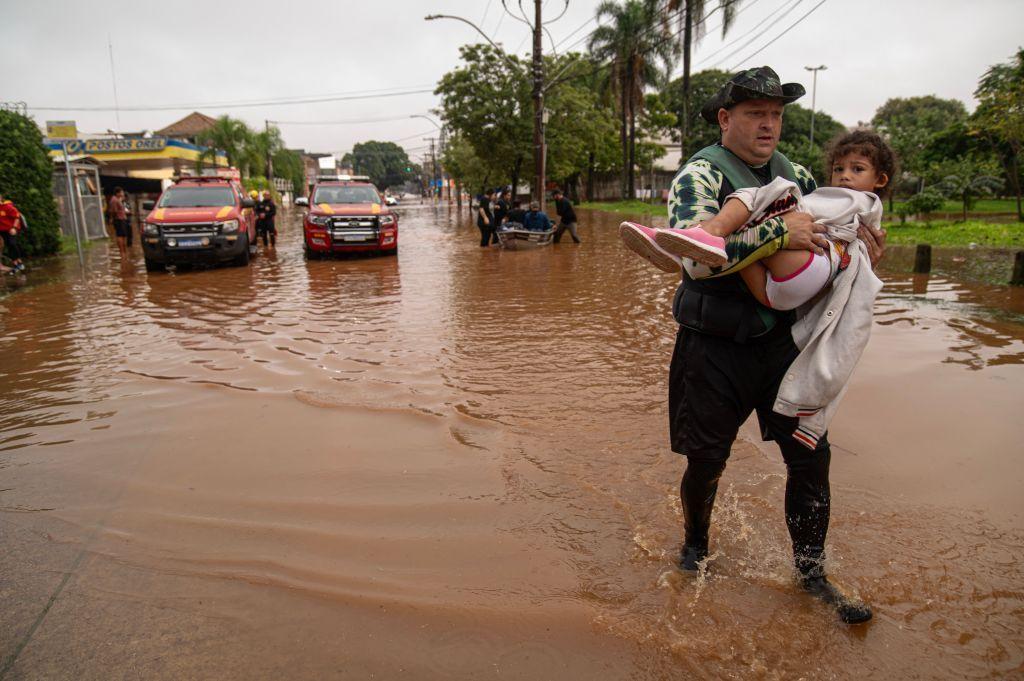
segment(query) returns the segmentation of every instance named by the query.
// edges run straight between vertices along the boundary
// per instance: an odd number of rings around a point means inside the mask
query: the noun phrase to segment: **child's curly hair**
[[[887,175],[887,183],[875,192],[881,197],[886,197],[892,190],[899,168],[898,160],[895,153],[889,144],[875,131],[868,129],[856,129],[856,130],[840,133],[828,143],[826,150],[826,169],[830,179],[836,160],[851,153],[858,153],[868,158],[878,173]]]

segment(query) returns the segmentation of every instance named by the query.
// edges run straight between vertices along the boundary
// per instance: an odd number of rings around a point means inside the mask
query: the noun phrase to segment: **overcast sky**
[[[26,101],[36,121],[75,119],[81,132],[157,130],[195,109],[214,116],[227,113],[260,128],[266,119],[278,121],[288,147],[340,153],[367,139],[398,141],[417,159],[435,129],[429,121],[409,117],[435,108],[438,99],[430,92],[345,101],[224,108],[217,103],[432,89],[440,75],[457,65],[459,45],[479,40],[471,26],[448,20],[425,22],[424,14],[456,14],[475,22],[508,50],[523,54],[531,50],[528,27],[503,12],[500,0],[293,0],[128,1],[0,0],[0,99]],[[712,31],[695,50],[695,70],[714,66],[728,70],[763,64],[773,65],[785,81],[798,80],[812,90],[807,65],[828,65],[818,78],[817,106],[849,126],[865,120],[890,97],[933,94],[962,100],[973,109],[972,94],[979,76],[992,64],[1008,60],[1024,41],[1024,3],[1019,0],[978,0],[972,4],[947,0],[827,0],[808,15],[821,0],[743,0],[737,20],[723,43],[715,14],[705,24]],[[548,27],[559,50],[583,48],[598,0],[570,0],[566,15]],[[120,107],[164,106],[178,109],[119,112],[120,124],[114,111],[44,110],[36,107],[114,107],[114,93],[108,35],[113,49],[117,94]],[[553,17],[565,0],[547,0],[545,11]],[[295,125],[311,121],[361,121],[328,125]],[[789,32],[757,54],[752,54],[788,28]]]

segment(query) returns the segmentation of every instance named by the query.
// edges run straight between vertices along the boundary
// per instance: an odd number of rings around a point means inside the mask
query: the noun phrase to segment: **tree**
[[[626,0],[621,4],[607,0],[598,7],[596,15],[598,21],[608,18],[609,24],[599,25],[591,34],[588,48],[597,59],[609,62],[609,85],[616,96],[620,117],[620,134],[623,164],[623,193],[625,198],[635,197],[636,135],[636,120],[644,105],[645,89],[650,85],[663,83],[673,62],[673,47],[661,16],[661,0]]]
[[[962,102],[952,99],[942,99],[932,95],[890,99],[877,110],[871,121],[872,126],[890,142],[899,157],[903,170],[921,178],[929,170],[929,164],[923,155],[933,136],[945,130],[950,124],[967,119],[966,108]]]
[[[819,184],[823,186],[828,184],[831,174],[830,169],[826,168],[826,150],[829,140],[846,131],[846,127],[826,113],[819,111],[815,112],[815,143],[810,145],[810,128],[811,110],[796,103],[785,105],[783,124],[778,149],[792,161],[800,164],[811,170]]]
[[[976,155],[969,155],[956,159],[950,159],[931,168],[929,173],[937,189],[949,197],[961,201],[963,210],[963,220],[966,221],[968,211],[979,197],[991,195],[1002,189],[1003,183],[997,175],[999,171],[997,162],[992,157],[987,158]]]
[[[667,108],[679,117],[679,127],[673,137],[681,140],[681,160],[683,164],[695,152],[720,140],[720,130],[717,124],[710,125],[700,117],[700,111],[704,103],[730,79],[730,73],[721,70],[709,69],[691,75],[689,86],[689,91],[687,95],[683,78],[678,78],[670,82],[661,93]],[[683,123],[684,117],[687,121],[684,129]],[[685,129],[686,139],[682,140]]]
[[[272,174],[267,162],[272,160],[274,156],[284,149],[284,144],[279,129],[275,126],[270,126],[256,133],[248,129],[248,138],[243,144],[240,163],[245,166],[248,175],[255,176],[259,175],[269,178]],[[275,166],[273,176],[284,176]]]
[[[453,134],[449,138],[442,154],[441,161],[446,170],[460,188],[465,187],[472,193],[483,190],[491,178],[488,164],[476,154],[472,145],[460,134]]]
[[[10,111],[0,110],[0,189],[5,199],[11,200],[24,216],[28,227],[19,237],[19,244],[29,256],[55,253],[60,248],[60,234],[59,219],[53,193],[53,163],[45,146],[39,128],[31,118]]]
[[[474,154],[492,169],[489,178],[491,184],[508,179],[517,192],[521,168],[532,152],[531,83],[526,64],[515,56],[507,55],[489,44],[464,45],[460,49],[461,65],[442,76],[434,93],[442,98],[438,112],[452,132],[472,147]]]
[[[305,168],[300,154],[292,150],[282,148],[274,152],[272,161],[275,177],[287,178],[291,183],[295,195],[302,195],[306,193],[306,185]]]
[[[545,73],[562,74],[548,83],[544,106],[550,115],[545,127],[547,151],[548,176],[560,182],[571,197],[579,198],[578,186],[580,177],[586,171],[589,177],[594,167],[615,165],[616,125],[613,111],[600,99],[600,90],[594,87],[596,72],[601,71],[601,66],[583,55],[571,54],[545,58]]]
[[[973,118],[977,132],[988,137],[998,146],[1002,147],[1002,155],[1006,165],[1007,175],[1016,197],[1018,220],[1024,222],[1024,215],[1022,211],[1020,157],[1021,149],[1024,144],[1024,49],[1019,49],[1009,62],[990,67],[982,77],[974,94],[979,103]]]
[[[692,50],[705,34],[705,23],[710,13],[706,12],[706,0],[667,0],[663,9],[665,19],[670,20],[673,14],[682,30],[681,48],[684,68],[681,83],[681,94],[680,101],[683,107],[678,111],[681,149],[689,145],[690,131],[694,126],[691,112],[699,114],[700,108],[706,98],[691,109],[691,62]],[[722,13],[722,37],[725,37],[734,19],[740,0],[720,0],[719,4],[713,9],[711,13],[720,9]]]
[[[247,161],[252,156],[248,152],[254,134],[243,121],[224,115],[217,119],[211,127],[197,135],[198,142],[207,147],[201,158],[208,158],[212,160],[217,150],[225,151],[229,165],[243,170],[243,160]]]
[[[395,143],[372,140],[354,145],[353,151],[344,156],[343,162],[351,165],[357,174],[367,175],[376,186],[382,189],[402,184],[413,175],[407,168],[411,168],[411,163],[404,149]]]

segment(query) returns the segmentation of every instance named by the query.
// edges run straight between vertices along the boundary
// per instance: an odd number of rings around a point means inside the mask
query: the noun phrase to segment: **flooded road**
[[[441,207],[403,207],[399,256],[305,262],[296,214],[285,218],[277,254],[259,256],[250,267],[146,275],[140,258],[124,269],[103,243],[89,251],[86,277],[73,258],[46,265],[0,304],[0,679],[85,678],[513,678],[682,679],[703,678],[992,678],[1024,675],[1024,549],[1021,444],[1024,439],[1024,294],[1004,287],[973,287],[942,279],[887,273],[873,336],[833,428],[831,571],[875,606],[875,621],[850,630],[794,588],[782,508],[784,469],[778,454],[748,434],[734,449],[714,515],[711,570],[699,580],[672,568],[682,533],[677,488],[684,462],[667,449],[666,376],[675,330],[668,308],[674,282],[619,246],[616,217],[580,211],[582,244],[563,243],[535,253],[482,250],[476,227]]]

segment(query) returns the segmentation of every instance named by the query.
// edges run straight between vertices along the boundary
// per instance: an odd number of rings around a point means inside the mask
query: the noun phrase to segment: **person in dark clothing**
[[[265,249],[268,245],[268,238],[270,246],[276,249],[276,234],[277,234],[275,222],[276,210],[276,206],[269,191],[264,191],[261,198],[256,207],[256,217],[257,239],[262,241]]]
[[[545,212],[541,210],[539,202],[534,201],[530,203],[530,209],[525,215],[523,221],[524,228],[531,231],[546,231],[551,230],[553,226],[551,221]]]
[[[481,239],[480,246],[485,247],[489,246],[494,236],[495,228],[494,216],[492,210],[491,201],[494,193],[492,189],[486,189],[479,199],[477,218],[477,225],[481,234]]]
[[[684,522],[684,541],[679,561],[680,568],[694,572],[707,559],[711,515],[720,479],[741,424],[756,411],[763,439],[777,442],[787,469],[785,512],[800,587],[834,608],[842,622],[853,624],[871,619],[870,607],[846,595],[825,573],[825,542],[830,516],[830,446],[826,435],[810,448],[793,437],[799,419],[774,412],[779,387],[799,351],[792,337],[793,314],[760,306],[736,273],[712,277],[687,264],[672,308],[679,327],[669,373],[669,421],[672,450],[688,457],[680,488]],[[774,70],[761,66],[738,73],[705,103],[701,116],[722,129],[721,143],[702,149],[689,160],[675,178],[669,204],[670,228],[690,227],[716,214],[734,189],[765,185],[779,175],[798,183],[804,195],[816,190],[812,175],[775,150],[781,133],[783,106],[805,94],[798,83],[782,84]],[[814,250],[824,247],[823,226],[815,225],[808,214],[795,211],[766,219],[757,229],[730,235],[729,258],[740,261],[760,248]],[[884,250],[884,233],[863,226],[860,233],[874,265]]]
[[[525,219],[526,212],[522,207],[522,202],[518,200],[514,200],[512,203],[512,207],[506,217],[506,224],[510,225],[514,224],[521,227]]]
[[[493,213],[494,219],[494,230],[492,230],[492,243],[498,243],[497,233],[511,209],[510,200],[511,202],[511,192],[508,190],[503,190],[495,204]]]
[[[553,243],[559,243],[560,239],[567,229],[575,243],[581,243],[577,233],[577,218],[571,202],[564,194],[561,190],[555,190],[553,194],[556,207],[556,213],[560,218],[559,224],[553,238]]]

